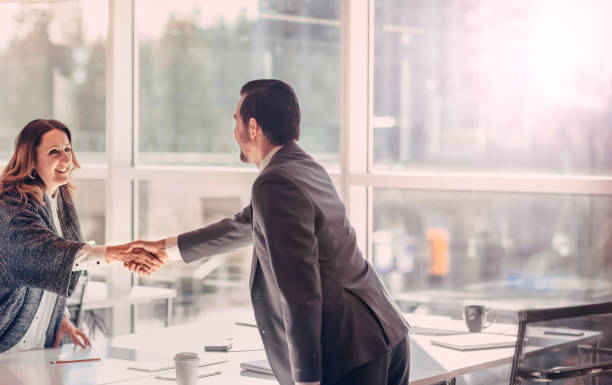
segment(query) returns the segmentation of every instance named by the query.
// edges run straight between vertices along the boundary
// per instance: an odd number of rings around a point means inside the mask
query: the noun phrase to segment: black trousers
[[[409,365],[410,357],[408,336],[392,349],[383,355],[371,361],[352,370],[342,377],[341,380],[332,385],[408,385],[409,377]]]

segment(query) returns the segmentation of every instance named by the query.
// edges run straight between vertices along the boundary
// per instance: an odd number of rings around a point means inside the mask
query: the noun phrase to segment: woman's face
[[[46,190],[49,194],[54,195],[58,187],[69,182],[70,172],[73,166],[72,159],[72,148],[67,136],[62,130],[56,129],[47,132],[42,136],[41,141],[37,149],[36,171],[44,183]]]

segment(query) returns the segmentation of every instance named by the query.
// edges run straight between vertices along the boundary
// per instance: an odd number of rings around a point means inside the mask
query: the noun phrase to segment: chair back
[[[548,382],[570,378],[608,376],[612,374],[612,302],[543,309],[528,309],[518,312],[518,328],[516,345],[510,375],[510,385],[519,385],[525,380],[537,382]]]

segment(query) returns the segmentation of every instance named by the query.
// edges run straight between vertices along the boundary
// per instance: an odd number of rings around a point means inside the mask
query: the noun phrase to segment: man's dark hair
[[[273,79],[261,79],[248,82],[241,88],[240,95],[244,97],[241,107],[239,112],[244,124],[248,126],[248,122],[250,118],[254,118],[262,129],[264,135],[272,144],[279,145],[284,145],[293,140],[298,140],[300,133],[300,110],[297,98],[291,86],[282,81]]]

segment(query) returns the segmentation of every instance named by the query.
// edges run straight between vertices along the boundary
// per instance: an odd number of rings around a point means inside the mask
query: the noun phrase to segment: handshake
[[[140,275],[149,275],[157,270],[165,263],[168,258],[166,251],[164,240],[154,241],[142,241],[138,240],[127,244],[114,246],[107,246],[105,257],[107,263],[115,262],[117,261],[122,262],[127,269]]]

